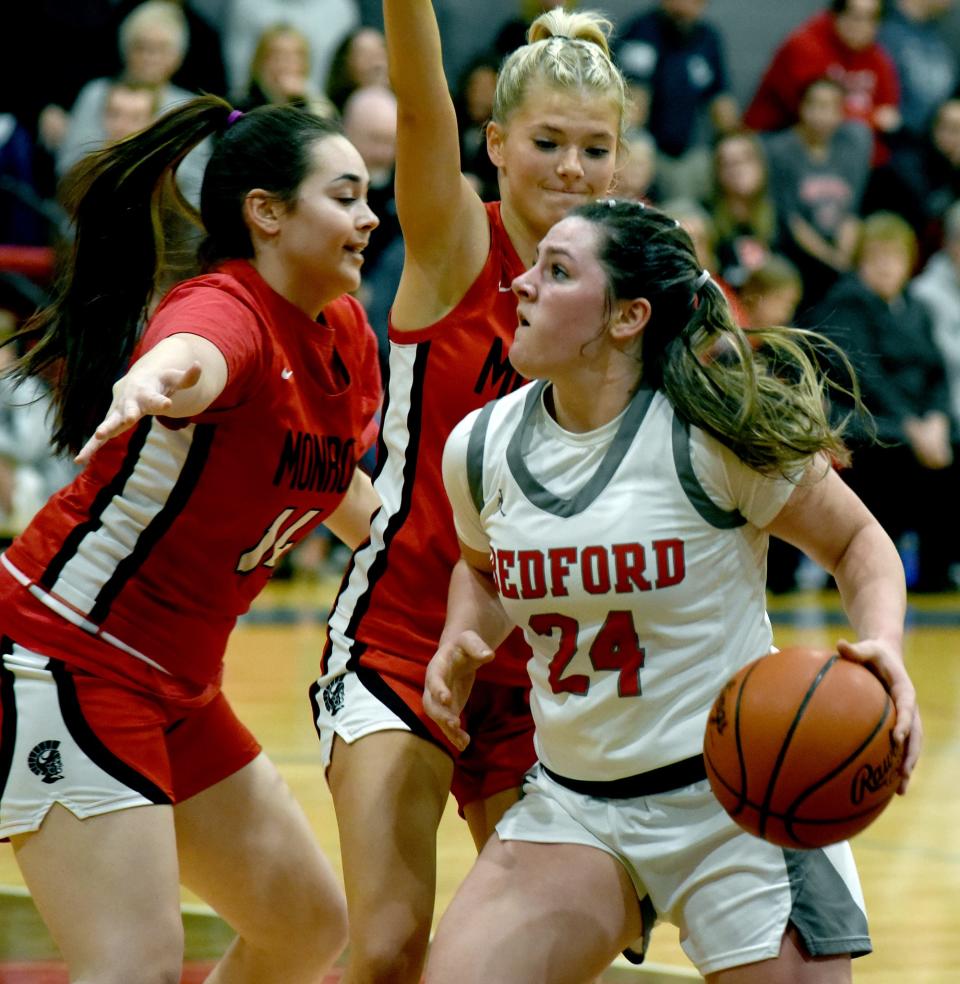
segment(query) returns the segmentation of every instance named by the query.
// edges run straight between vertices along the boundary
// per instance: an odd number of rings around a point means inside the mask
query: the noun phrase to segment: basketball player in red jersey
[[[58,296],[23,329],[36,343],[19,365],[20,376],[53,375],[57,415],[54,442],[86,466],[74,482],[50,501],[0,559],[0,837],[11,837],[19,868],[75,980],[130,983],[180,980],[183,946],[178,881],[206,899],[239,934],[208,980],[244,984],[317,982],[346,943],[345,901],[304,815],[251,733],[236,719],[219,687],[228,633],[288,550],[321,520],[352,545],[365,537],[377,495],[355,464],[370,440],[380,393],[375,337],[351,292],[359,285],[363,249],[378,221],[366,203],[367,174],[360,155],[334,125],[293,107],[263,107],[244,116],[210,95],[170,112],[151,127],[82,161],[69,180],[77,240]],[[201,194],[204,274],[174,286],[142,327],[159,264],[154,232],[157,195],[189,148],[218,133]]]
[[[383,504],[372,525],[370,542],[353,556],[331,618],[321,676],[313,691],[315,715],[339,824],[351,933],[346,981],[418,982],[430,932],[435,895],[436,831],[451,786],[478,846],[483,844],[501,813],[516,799],[523,775],[534,759],[525,665],[528,652],[518,636],[509,642],[497,672],[481,682],[468,708],[475,741],[461,756],[421,707],[425,668],[437,647],[444,621],[447,584],[459,550],[442,483],[441,454],[447,435],[462,416],[523,383],[506,359],[518,320],[510,283],[533,260],[538,239],[573,206],[606,193],[614,178],[626,87],[607,50],[608,22],[594,14],[552,10],[533,22],[528,43],[504,60],[487,135],[489,154],[499,170],[502,202],[484,205],[460,170],[456,116],[443,72],[438,30],[430,0],[386,0],[384,10],[392,84],[399,103],[396,200],[405,243],[405,265],[391,317],[390,372],[375,485]]]

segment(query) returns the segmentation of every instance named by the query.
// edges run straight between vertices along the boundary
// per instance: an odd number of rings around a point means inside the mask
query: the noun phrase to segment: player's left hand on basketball
[[[442,643],[428,665],[426,672],[423,702],[425,711],[440,727],[444,734],[456,748],[462,751],[470,741],[470,737],[460,724],[460,716],[472,688],[478,668],[494,658],[494,652],[475,632],[467,630],[461,633],[452,641]]]
[[[128,430],[145,416],[162,414],[172,406],[172,394],[196,385],[200,378],[202,370],[199,363],[195,362],[186,369],[164,369],[155,373],[144,374],[137,372],[136,366],[114,384],[112,402],[103,420],[94,433],[74,459],[77,464],[85,466],[97,450],[110,440]]]
[[[883,682],[893,701],[897,717],[893,737],[905,745],[901,768],[901,781],[897,791],[902,795],[907,789],[910,777],[920,753],[923,738],[922,725],[914,686],[905,668],[901,654],[888,644],[876,639],[868,639],[853,643],[839,639],[836,650],[842,657],[868,665]]]

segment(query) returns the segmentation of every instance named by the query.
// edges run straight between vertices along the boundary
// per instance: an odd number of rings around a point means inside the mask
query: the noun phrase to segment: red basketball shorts
[[[8,641],[0,658],[0,838],[38,829],[52,803],[59,802],[81,818],[135,806],[180,802],[230,776],[252,760],[261,751],[258,742],[234,714],[222,692],[200,707],[188,708],[66,666],[63,662],[26,649]]]

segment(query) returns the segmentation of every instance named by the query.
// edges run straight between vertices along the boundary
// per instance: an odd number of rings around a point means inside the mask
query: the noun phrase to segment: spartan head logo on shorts
[[[28,758],[28,766],[34,774],[42,777],[42,781],[48,784],[53,783],[64,778],[62,758],[58,749],[61,743],[56,740],[46,740],[36,745],[30,752]]]
[[[335,715],[344,706],[344,677],[339,675],[336,679],[325,687],[322,693],[323,701],[328,713]]]

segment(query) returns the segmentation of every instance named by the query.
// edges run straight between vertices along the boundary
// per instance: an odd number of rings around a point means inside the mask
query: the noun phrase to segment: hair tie
[[[696,279],[693,285],[693,289],[694,293],[700,290],[710,279],[710,273],[708,270],[704,269]]]
[[[237,120],[241,118],[244,114],[241,110],[235,109],[228,114],[226,125],[227,128],[231,127]]]

